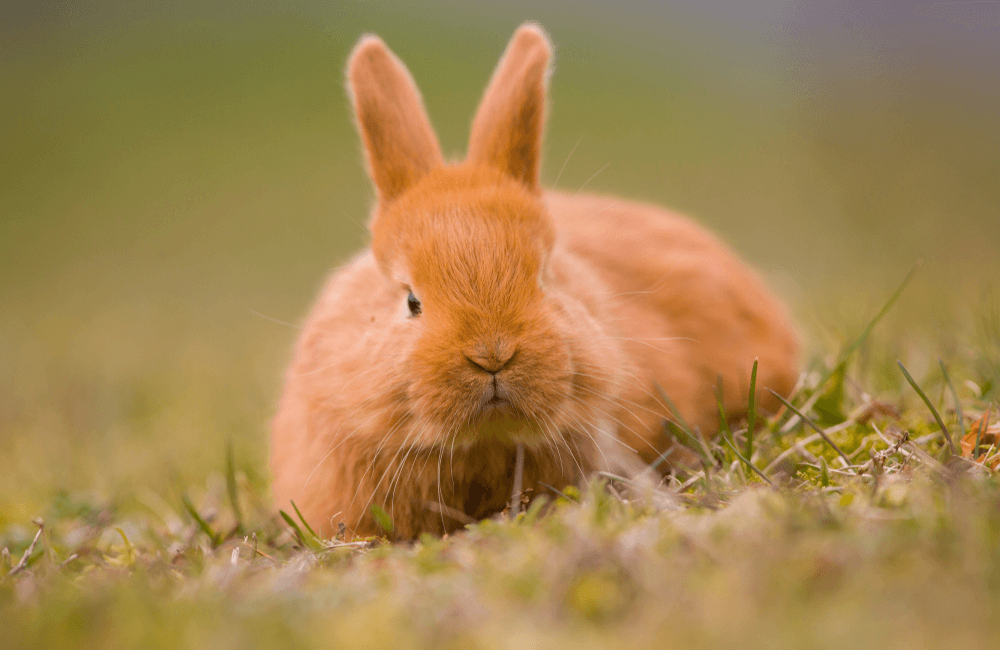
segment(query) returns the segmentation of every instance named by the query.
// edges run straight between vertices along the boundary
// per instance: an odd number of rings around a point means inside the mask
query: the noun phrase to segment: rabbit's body
[[[663,420],[676,417],[659,393],[661,387],[686,421],[709,434],[719,422],[714,387],[721,376],[727,413],[734,418],[745,412],[752,359],[760,357],[758,384],[786,393],[795,381],[797,342],[781,307],[755,276],[712,236],[685,218],[651,207],[614,199],[541,191],[536,181],[548,46],[544,34],[529,25],[518,32],[494,76],[474,124],[468,162],[445,166],[409,76],[379,40],[365,39],[356,49],[348,69],[359,121],[379,199],[372,221],[373,248],[331,276],[303,330],[273,427],[271,463],[278,505],[293,501],[310,523],[329,534],[342,521],[352,535],[381,532],[369,508],[375,503],[389,514],[398,538],[447,531],[503,510],[511,499],[518,444],[524,449],[523,488],[535,494],[577,482],[594,470],[624,468],[651,461],[674,444],[664,431]]]
[[[670,442],[648,437],[662,431],[665,404],[655,385],[660,386],[688,424],[706,433],[715,431],[720,420],[714,388],[720,375],[724,383],[723,397],[727,415],[734,420],[745,414],[753,360],[759,358],[759,384],[786,395],[797,380],[797,339],[781,305],[754,274],[718,239],[685,217],[656,207],[609,197],[581,196],[549,191],[546,201],[567,250],[595,269],[610,291],[607,302],[616,319],[610,323],[631,366],[619,414],[620,434],[650,463]],[[780,404],[768,393],[758,396],[765,408],[774,409]],[[634,439],[633,430],[654,443],[652,447]]]

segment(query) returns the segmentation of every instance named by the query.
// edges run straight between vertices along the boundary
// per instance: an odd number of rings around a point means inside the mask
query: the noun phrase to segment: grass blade
[[[293,531],[301,544],[304,548],[316,550],[322,547],[315,538],[307,537],[292,517],[283,510],[279,510],[280,515]]]
[[[917,393],[931,412],[945,437],[948,443],[952,454],[956,453],[955,446],[949,431],[945,425],[942,419],[927,396],[915,381],[900,360],[896,361],[905,377],[911,386]]]
[[[758,364],[758,359],[755,358],[752,369],[749,392],[747,435],[745,450],[745,455],[749,462],[752,458],[753,452],[754,434],[756,415],[755,393]]]
[[[804,422],[816,431],[821,437],[828,444],[836,451],[845,462],[848,467],[852,465],[851,461],[835,442],[830,438],[823,429],[810,418],[805,415],[778,393],[768,388],[767,390],[777,397],[783,404],[800,418]]]
[[[300,520],[310,534],[319,541],[320,538],[307,522],[297,507],[294,501],[290,501],[292,506]]]
[[[296,522],[283,510],[279,510],[279,514],[284,520],[293,530],[293,531],[299,539],[302,544],[305,545],[305,539],[303,534],[300,528]]]
[[[654,385],[660,397],[668,408],[671,413],[676,420],[674,423],[691,436],[691,431],[689,426],[686,422],[676,406],[659,383],[654,381]]]
[[[887,313],[897,301],[922,265],[924,261],[920,260],[913,267],[895,291],[872,320],[868,324],[857,339],[841,353],[838,361],[822,380],[821,384],[825,382],[835,372],[837,367],[847,362],[853,353],[867,340],[874,328]]]
[[[770,485],[773,485],[772,481],[767,477],[765,473],[758,468],[754,466],[748,457],[744,457],[738,450],[733,439],[733,435],[729,425],[723,402],[723,384],[721,374],[718,379],[716,393],[720,422],[720,435],[722,439],[733,452],[739,461],[750,471],[755,473]],[[752,377],[752,382],[755,382],[757,362],[755,361]]]
[[[387,534],[391,534],[394,529],[394,524],[389,514],[380,506],[378,504],[372,503],[370,507],[370,511],[377,525]]]
[[[539,484],[555,493],[568,501],[573,502],[578,502],[579,499],[560,490],[546,483],[539,481]]]
[[[674,436],[677,441],[680,445],[696,454],[704,467],[710,467],[714,466],[714,462],[711,457],[703,440],[684,428],[680,427],[674,421],[666,420],[665,423],[668,429]],[[678,433],[682,434],[686,440],[682,442]]]
[[[243,519],[238,497],[237,484],[235,476],[235,465],[232,439],[230,438],[227,444],[226,465],[226,479],[228,495],[236,522],[236,532],[242,535],[243,529]]]
[[[543,509],[549,502],[547,495],[541,494],[533,499],[521,521],[523,525],[531,525],[538,519],[541,514]]]
[[[716,393],[717,404],[719,412],[719,431],[726,435],[731,435],[731,431],[729,427],[728,420],[723,403],[723,382],[720,374],[717,380]]]
[[[656,470],[659,466],[659,465],[665,461],[671,456],[675,449],[672,445],[670,448],[663,452],[658,455],[658,456],[649,466],[651,470]]]
[[[210,525],[204,520],[186,494],[182,495],[181,499],[185,508],[195,521],[199,527],[209,538],[214,549],[220,542],[220,535],[214,532]]]
[[[770,485],[774,485],[765,473],[754,465],[750,460],[746,458],[739,452],[731,439],[727,437],[723,438],[723,441],[729,446],[736,456],[747,468],[761,477],[764,481]]]
[[[875,327],[895,304],[924,262],[920,259],[909,272],[901,283],[887,301],[854,341],[842,351],[835,364],[824,373],[816,385],[816,392],[819,392],[839,368],[847,363],[856,350],[866,341]],[[782,426],[782,430],[786,432],[791,430],[794,425],[794,416]]]
[[[960,433],[960,441],[964,438],[966,433],[964,425],[964,418],[962,409],[958,394],[947,371],[943,360],[939,359],[939,363],[945,380],[950,390],[955,404],[956,412]]]
[[[694,434],[675,405],[658,382],[654,382],[654,386],[663,401],[676,420],[667,419],[665,422],[669,430],[677,430],[684,434],[685,438],[694,444],[683,444],[697,454],[706,467],[712,467],[714,463],[709,450],[701,437]]]

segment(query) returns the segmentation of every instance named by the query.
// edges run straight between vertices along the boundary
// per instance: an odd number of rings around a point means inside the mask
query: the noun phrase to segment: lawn
[[[11,14],[0,70],[0,152],[0,648],[474,647],[997,647],[1000,609],[1000,285],[998,83],[995,33],[913,15],[771,14],[728,16],[628,3],[614,14],[589,4],[575,13],[554,5],[370,8],[361,3],[319,4],[302,1],[281,12],[211,3],[122,11],[100,2],[43,12],[24,7]],[[406,60],[422,89],[446,152],[460,156],[476,100],[508,36],[525,16],[542,21],[558,46],[543,178],[548,185],[654,201],[690,213],[733,245],[790,305],[804,340],[803,377],[788,409],[756,420],[751,449],[745,424],[723,432],[675,432],[702,460],[654,485],[597,475],[589,485],[559,486],[522,511],[412,544],[317,538],[295,512],[276,513],[268,502],[267,429],[298,327],[324,275],[367,241],[364,225],[371,195],[340,81],[342,61],[360,32],[376,31]]]
[[[1000,421],[979,393],[990,389],[971,380],[968,366],[937,367],[921,389],[929,404],[904,379],[897,390],[868,394],[856,356],[873,343],[865,337],[825,362],[816,361],[784,415],[758,419],[751,452],[744,427],[704,442],[695,432],[677,432],[702,456],[701,468],[676,469],[656,488],[608,475],[541,496],[526,509],[479,523],[443,539],[427,536],[412,544],[393,544],[382,538],[362,540],[318,539],[297,513],[271,513],[259,467],[228,446],[218,467],[196,480],[174,478],[173,488],[161,494],[141,484],[109,491],[56,492],[32,522],[13,522],[3,527],[0,602],[6,624],[0,631],[2,647],[498,647],[639,647],[685,645],[697,647],[836,647],[861,642],[879,647],[993,647],[1000,640],[993,622],[1000,611],[1000,485],[991,468],[1000,464]]]

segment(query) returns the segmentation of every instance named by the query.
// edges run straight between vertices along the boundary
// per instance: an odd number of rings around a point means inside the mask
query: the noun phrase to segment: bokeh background
[[[409,4],[305,0],[274,2],[41,2],[5,3],[0,22],[0,527],[87,492],[100,499],[152,500],[219,475],[228,439],[252,488],[266,494],[266,429],[298,328],[325,274],[366,243],[365,223],[372,199],[341,78],[344,59],[360,33],[377,32],[411,68],[447,154],[462,157],[473,108],[508,38],[522,20],[538,20],[557,47],[543,179],[563,189],[611,193],[672,206],[714,229],[760,270],[793,308],[812,357],[821,358],[858,331],[919,258],[925,264],[866,356],[901,356],[920,375],[942,354],[978,360],[961,377],[988,389],[1000,366],[1000,68],[1000,3],[731,1],[505,2],[430,0]],[[868,389],[899,380],[875,377]]]

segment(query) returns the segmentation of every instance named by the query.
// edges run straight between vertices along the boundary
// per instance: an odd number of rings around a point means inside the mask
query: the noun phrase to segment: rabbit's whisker
[[[365,425],[372,420],[379,417],[386,412],[391,404],[381,408],[374,414],[345,436],[341,437],[340,433],[352,414],[365,405],[367,402],[376,400],[392,392],[391,387],[372,397],[348,412],[340,426],[332,435],[328,448],[310,473],[303,485],[307,485],[316,471],[331,454],[345,442],[352,437]],[[403,404],[397,402],[393,411],[390,415],[390,420],[395,413]],[[391,428],[387,436],[393,432]]]
[[[579,195],[590,181],[603,171],[609,166],[610,166],[611,162],[609,162],[599,169],[585,181],[581,187],[577,190],[576,195]]]
[[[396,425],[390,428],[382,437],[379,443],[374,451],[371,455],[371,460],[362,475],[357,480],[354,496],[350,504],[352,507],[365,483],[365,479],[370,471],[374,474],[376,464],[379,460],[381,452],[385,445],[392,435],[401,425],[403,421],[402,420]],[[409,439],[408,435],[404,442]],[[372,489],[377,489],[377,486]]]
[[[556,178],[552,185],[553,187],[558,186],[559,180],[569,161],[575,151],[581,142],[583,138],[583,134],[581,134],[576,143],[570,151],[558,173]]]
[[[358,526],[366,513],[373,500],[378,493],[382,483],[395,463],[404,448],[409,449],[408,443],[414,432],[411,430],[402,443],[397,449],[383,471],[378,481],[372,489],[368,500],[365,504],[355,525]],[[355,499],[360,490],[360,484],[355,493]],[[388,485],[385,491],[388,492]]]

